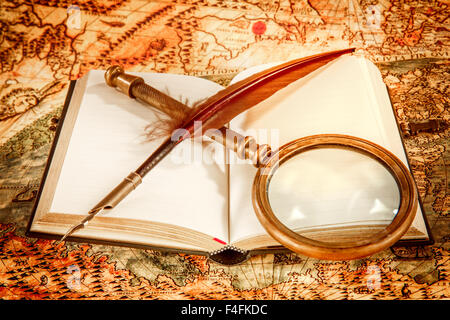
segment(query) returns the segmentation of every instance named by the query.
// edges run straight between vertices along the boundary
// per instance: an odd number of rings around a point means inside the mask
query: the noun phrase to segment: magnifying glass
[[[334,134],[324,134],[305,137],[289,142],[277,150],[273,150],[267,145],[258,145],[254,138],[241,135],[224,127],[209,137],[236,152],[239,158],[251,160],[257,169],[252,188],[252,200],[254,211],[261,224],[272,237],[286,247],[297,253],[324,260],[347,260],[365,257],[385,249],[397,242],[408,229],[411,224],[418,206],[417,193],[413,179],[408,169],[395,155],[375,143],[356,137]],[[142,79],[120,77],[124,71],[118,68],[107,71],[106,78],[108,84],[119,88],[124,93],[141,100],[171,116],[180,111],[186,112],[190,108],[144,83]],[[139,90],[130,91],[132,81],[139,81]],[[137,173],[128,178],[135,188],[134,180]],[[91,216],[82,223],[87,223]]]
[[[220,133],[209,136],[214,140],[219,142],[236,153],[239,158],[251,160],[257,169],[252,188],[252,204],[258,219],[269,234],[280,243],[295,252],[320,259],[337,260],[346,260],[355,259],[371,255],[393,245],[408,230],[418,206],[416,190],[412,176],[401,160],[384,148],[372,142],[353,136],[334,134],[323,134],[304,137],[290,142],[273,152],[269,145],[258,145],[255,139],[249,136],[245,137],[229,129],[221,128]]]
[[[411,175],[401,160],[387,150],[369,141],[351,136],[331,134],[324,134],[301,138],[283,145],[276,153],[272,154],[258,170],[253,183],[252,197],[253,207],[260,222],[271,236],[292,251],[320,259],[341,260],[356,259],[371,255],[393,245],[408,230],[418,206],[415,185]]]

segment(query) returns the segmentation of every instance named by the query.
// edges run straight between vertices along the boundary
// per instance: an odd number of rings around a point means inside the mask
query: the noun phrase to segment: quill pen
[[[85,227],[92,218],[104,209],[112,209],[142,182],[142,178],[165,157],[182,141],[193,136],[203,135],[206,130],[220,128],[240,113],[254,106],[293,82],[307,75],[342,55],[353,52],[354,48],[346,49],[319,54],[291,61],[260,72],[236,83],[220,91],[192,110],[180,113],[178,107],[181,103],[177,104],[170,100],[161,101],[160,106],[179,115],[172,117],[179,119],[173,123],[184,131],[174,139],[168,137],[139,168],[132,172],[128,176],[94,207],[89,211],[87,216],[78,224],[69,229],[60,241],[64,240],[74,232]],[[131,76],[119,78],[113,69],[105,74],[105,79],[107,83],[114,86],[131,97],[144,100],[153,93],[144,84],[142,78]],[[199,127],[194,124],[199,121],[203,124]],[[170,115],[170,111],[166,112]]]

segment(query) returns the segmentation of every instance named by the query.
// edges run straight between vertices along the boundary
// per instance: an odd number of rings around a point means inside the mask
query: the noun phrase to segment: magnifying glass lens
[[[314,240],[331,243],[352,242],[371,238],[377,233],[386,228],[396,216],[400,203],[400,194],[398,186],[393,176],[383,165],[374,159],[362,153],[355,151],[330,147],[311,150],[297,154],[287,160],[274,172],[267,189],[270,206],[275,215],[286,227],[303,236]]]

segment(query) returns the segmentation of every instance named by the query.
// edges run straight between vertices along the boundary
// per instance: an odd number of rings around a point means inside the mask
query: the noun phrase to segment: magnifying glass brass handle
[[[145,83],[143,79],[140,77],[125,73],[123,69],[119,66],[115,65],[108,68],[105,74],[105,80],[107,84],[117,89],[131,98],[135,98],[164,113],[181,124],[191,113],[191,108]],[[253,137],[245,136],[225,127],[215,130],[206,130],[205,135],[222,144],[227,148],[235,152],[240,159],[246,160],[250,160],[254,166],[259,167],[265,164],[271,153],[271,149],[269,145],[259,145]]]
[[[206,132],[207,136],[223,145],[228,149],[234,151],[239,158],[245,160],[250,160],[253,165],[258,168],[265,165],[272,154],[272,150],[270,146],[266,144],[261,145],[257,143],[255,138],[250,136],[244,136],[228,128],[223,127],[218,129],[216,134],[210,130]]]
[[[143,78],[133,75],[124,72],[123,68],[117,65],[115,65],[108,68],[105,73],[105,82],[110,86],[115,88],[119,91],[132,98],[135,98],[147,104],[164,113],[181,124],[184,120],[191,112],[191,108],[154,88],[145,83]]]

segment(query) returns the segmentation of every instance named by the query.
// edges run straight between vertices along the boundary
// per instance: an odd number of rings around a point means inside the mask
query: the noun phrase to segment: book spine
[[[232,245],[227,245],[219,249],[208,253],[208,258],[217,263],[225,265],[233,265],[241,263],[247,260],[250,256],[250,252],[236,247]]]

